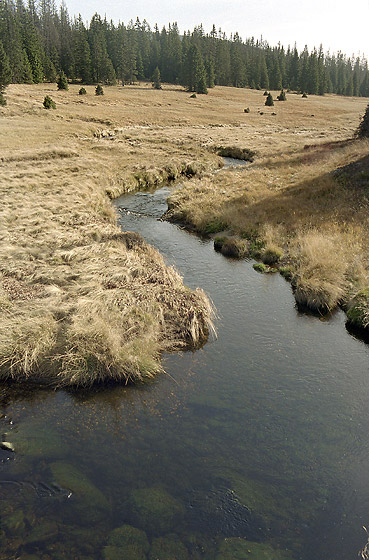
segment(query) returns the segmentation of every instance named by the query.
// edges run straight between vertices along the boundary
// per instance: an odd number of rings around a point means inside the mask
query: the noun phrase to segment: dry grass
[[[119,88],[111,89],[103,102],[91,97],[81,105],[76,85],[67,93],[51,92],[58,106],[55,112],[42,109],[42,98],[53,86],[34,86],[11,86],[8,91],[8,106],[0,112],[3,134],[1,141],[0,274],[1,333],[0,338],[0,377],[65,385],[87,385],[93,382],[110,380],[127,382],[145,379],[161,371],[160,354],[164,351],[198,347],[206,340],[211,322],[211,305],[202,290],[188,291],[176,270],[166,266],[161,256],[138,235],[120,232],[116,225],[115,213],[107,195],[116,196],[127,190],[155,186],[166,180],[174,180],[181,175],[194,175],[206,166],[217,166],[217,158],[200,146],[184,139],[173,145],[155,128],[136,121],[134,125],[125,123],[128,104],[130,115],[137,90],[130,90],[131,102],[122,99]],[[101,133],[101,125],[112,127],[113,132]]]
[[[0,304],[2,325],[0,339],[0,374],[2,378],[47,380],[63,385],[109,379],[129,381],[152,376],[160,369],[160,352],[199,345],[206,338],[211,305],[201,291],[192,292],[185,288],[178,274],[165,266],[161,256],[136,235],[120,233],[110,199],[130,190],[148,188],[183,177],[195,176],[172,197],[172,214],[202,231],[215,232],[226,227],[234,237],[263,238],[265,260],[278,254],[294,268],[297,288],[315,299],[317,291],[323,295],[318,305],[330,309],[338,299],[352,297],[368,283],[368,250],[364,242],[369,223],[365,183],[357,189],[350,187],[350,172],[335,178],[330,172],[368,155],[367,141],[344,142],[356,129],[368,101],[364,99],[288,95],[288,101],[266,109],[262,92],[220,87],[194,99],[178,87],[166,85],[160,92],[147,85],[105,88],[105,95],[97,98],[91,85],[81,100],[78,85],[71,85],[68,92],[56,90],[55,84],[14,85],[7,88],[8,106],[0,109],[0,185],[2,201],[0,209]],[[243,169],[221,170],[213,176],[203,172],[216,170],[221,163],[214,151],[222,145],[258,153],[254,161]],[[56,110],[44,110],[42,103],[46,94],[56,101]]]

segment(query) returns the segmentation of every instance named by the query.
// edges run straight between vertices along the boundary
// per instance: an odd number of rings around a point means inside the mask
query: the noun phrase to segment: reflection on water
[[[212,250],[212,244],[158,219],[165,209],[166,188],[151,194],[128,195],[118,201],[123,229],[138,231],[163,253],[169,264],[175,264],[190,287],[202,286],[212,298],[218,310],[218,337],[198,352],[164,356],[165,374],[146,385],[134,387],[108,387],[75,392],[30,391],[1,387],[0,425],[4,440],[13,444],[15,451],[0,449],[0,552],[0,558],[44,559],[183,559],[228,560],[239,558],[269,558],[273,560],[346,560],[356,557],[366,538],[361,526],[369,523],[368,416],[368,347],[345,332],[343,314],[337,313],[327,322],[297,313],[289,287],[280,276],[268,277],[254,273],[250,263],[228,260]]]

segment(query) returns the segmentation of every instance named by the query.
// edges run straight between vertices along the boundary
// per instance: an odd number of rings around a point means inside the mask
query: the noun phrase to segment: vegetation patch
[[[368,329],[369,325],[369,287],[366,287],[358,292],[352,299],[348,304],[346,312],[349,323],[354,326],[364,329]]]
[[[253,161],[255,156],[255,152],[247,148],[242,148],[235,146],[222,146],[214,149],[220,156],[224,157],[228,157],[245,161]]]

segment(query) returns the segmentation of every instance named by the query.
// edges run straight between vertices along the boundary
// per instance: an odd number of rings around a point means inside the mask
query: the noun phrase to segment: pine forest
[[[69,80],[89,84],[133,83],[137,80],[152,80],[155,72],[165,82],[184,85],[189,91],[204,93],[215,85],[279,90],[283,88],[310,94],[334,93],[349,96],[369,96],[369,73],[367,60],[363,57],[349,57],[342,53],[325,53],[322,45],[310,52],[306,46],[300,53],[296,47],[271,46],[265,41],[252,38],[242,40],[237,32],[229,37],[214,25],[210,33],[206,33],[201,24],[191,32],[180,33],[177,23],[170,24],[160,30],[157,25],[152,29],[145,19],[116,24],[95,14],[87,26],[80,17],[71,18],[64,3],[58,9],[52,0],[29,1],[27,6],[20,0],[15,3],[7,0],[0,0],[0,83],[3,90],[10,83],[38,83],[44,81],[54,82],[61,76],[66,76]]]

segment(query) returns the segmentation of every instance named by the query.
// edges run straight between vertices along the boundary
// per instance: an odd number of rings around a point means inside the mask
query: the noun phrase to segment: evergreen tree
[[[152,78],[153,84],[152,84],[155,89],[162,89],[160,73],[160,71],[158,67],[156,67],[153,74]]]
[[[58,90],[68,90],[68,83],[67,78],[64,73],[61,73],[57,81],[57,84]]]
[[[190,48],[187,55],[186,66],[186,80],[185,84],[189,92],[190,91],[194,91],[197,93],[207,93],[206,82],[206,76],[204,64],[199,49],[194,43]]]
[[[8,58],[6,54],[1,41],[0,42],[0,93],[3,94],[6,87],[10,84],[11,80],[11,70]]]
[[[272,93],[269,93],[266,99],[265,104],[267,106],[274,106],[274,103],[273,98],[271,94]]]

